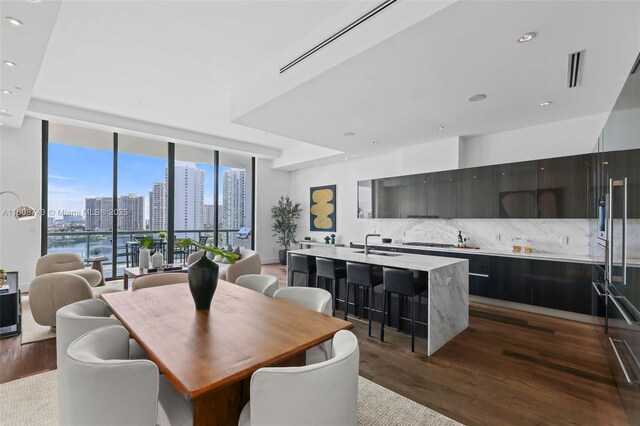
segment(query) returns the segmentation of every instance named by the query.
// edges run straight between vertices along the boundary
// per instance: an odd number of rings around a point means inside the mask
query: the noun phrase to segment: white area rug
[[[21,343],[24,344],[47,339],[55,338],[55,331],[52,331],[50,327],[37,324],[33,318],[30,308],[28,294],[21,297],[22,313],[22,336]],[[106,287],[112,288],[123,289],[123,280],[115,280],[106,283]]]
[[[0,385],[0,395],[2,395],[2,408],[0,412],[0,425],[25,426],[31,426],[58,425],[56,371],[51,371]],[[359,385],[359,396],[358,419],[360,425],[373,426],[452,426],[460,424],[426,407],[374,383],[360,376]]]

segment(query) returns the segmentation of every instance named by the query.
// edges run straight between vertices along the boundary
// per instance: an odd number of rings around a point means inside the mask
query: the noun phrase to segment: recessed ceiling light
[[[10,67],[15,67],[17,64],[13,62],[6,60],[1,61],[6,65]]]
[[[0,109],[0,113],[6,113],[9,112],[5,109]]]
[[[11,94],[12,92],[8,90],[4,89],[3,89],[0,91],[4,94]]]
[[[471,102],[476,102],[484,100],[488,96],[485,94],[477,94],[472,96],[467,100]]]
[[[5,123],[1,122],[0,121],[0,126],[5,126]]]
[[[543,106],[548,106],[553,103],[551,102],[553,101],[546,101],[539,104],[539,106],[545,107]]]
[[[434,129],[439,130],[444,130],[445,128],[445,126],[441,125],[438,126]]]
[[[15,18],[9,16],[5,18],[8,22],[15,26],[19,26],[17,27],[23,26],[23,23],[19,20]]]
[[[42,1],[40,0],[25,0],[28,2],[34,3],[38,3]]]
[[[521,43],[525,43],[532,40],[532,39],[536,37],[536,33],[534,32],[530,32],[525,34],[524,34],[518,38],[518,42]]]
[[[351,131],[348,131],[344,133],[344,136],[351,137],[349,136],[354,136],[355,134],[355,133]]]
[[[348,159],[348,157],[345,157],[345,161],[349,160]]]
[[[3,109],[1,109],[0,112],[1,115],[7,117],[13,117],[12,114],[10,114],[7,110]]]
[[[373,141],[372,143],[373,145],[377,145],[381,142],[377,141]]]

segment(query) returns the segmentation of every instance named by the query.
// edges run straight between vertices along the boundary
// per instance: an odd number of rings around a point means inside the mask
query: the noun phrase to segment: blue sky
[[[51,142],[49,146],[49,195],[48,208],[57,211],[64,209],[82,211],[85,207],[85,197],[112,196],[112,169],[113,155],[111,151],[101,150],[61,144]],[[118,187],[120,195],[132,193],[145,196],[147,198],[154,182],[164,181],[164,174],[166,166],[166,159],[124,153],[120,153],[118,161],[119,176]],[[213,204],[214,181],[213,176],[213,165],[197,164],[196,167],[205,171],[204,200],[205,204]],[[222,200],[222,179],[219,179],[220,200]],[[220,174],[228,168],[220,166]]]

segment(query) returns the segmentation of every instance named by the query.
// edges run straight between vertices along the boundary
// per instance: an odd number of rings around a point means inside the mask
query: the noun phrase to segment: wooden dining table
[[[337,331],[354,327],[351,323],[220,280],[210,310],[196,310],[187,283],[147,288],[131,292],[108,293],[101,296],[114,314],[177,390],[192,399],[194,412],[194,425],[237,425],[242,408],[249,399],[251,374],[263,366],[305,366],[306,350],[320,343],[331,339]]]

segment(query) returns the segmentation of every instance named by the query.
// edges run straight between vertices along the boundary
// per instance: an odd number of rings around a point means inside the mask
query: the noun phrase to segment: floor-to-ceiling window
[[[48,169],[47,253],[72,252],[78,254],[84,259],[90,257],[107,257],[103,263],[105,276],[111,277],[113,190],[113,137],[112,133],[58,124],[49,124]]]
[[[253,208],[252,197],[252,183],[253,179],[252,160],[251,156],[225,152],[219,152],[218,182],[220,206],[218,239],[219,245],[239,245],[251,249],[254,231],[252,227],[252,212]]]
[[[47,238],[43,245],[43,252],[74,252],[85,258],[104,257],[103,266],[106,279],[121,277],[125,267],[139,266],[140,241],[149,235],[155,240],[151,252],[160,251],[165,261],[184,262],[195,247],[185,248],[175,244],[185,238],[216,245],[253,247],[253,178],[254,160],[249,156],[232,153],[221,153],[211,148],[174,143],[51,123],[43,122],[43,127],[48,129],[49,138],[44,138],[47,153],[44,171],[47,177],[46,205],[48,205]]]

